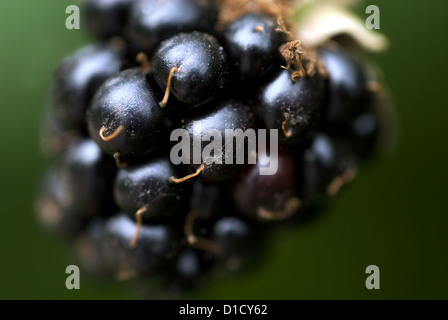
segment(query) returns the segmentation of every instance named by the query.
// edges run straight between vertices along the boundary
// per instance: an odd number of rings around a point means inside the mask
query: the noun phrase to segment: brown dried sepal
[[[147,207],[141,207],[136,213],[136,222],[137,220],[136,227],[136,231],[134,236],[132,240],[131,241],[130,246],[133,248],[135,248],[138,242],[138,240],[140,233],[142,225],[142,215],[147,211]]]
[[[320,76],[325,78],[328,77],[328,72],[325,67],[322,61],[319,57],[317,50],[314,48],[302,48],[300,40],[295,40],[286,43],[280,47],[280,52],[283,58],[287,65],[282,67],[289,70],[293,70],[291,76],[292,81],[296,82],[298,78],[303,78],[307,76],[307,75],[313,77],[317,72]]]
[[[115,160],[116,164],[117,167],[120,168],[126,167],[129,164],[125,161],[123,161],[119,152],[115,152],[113,156]]]
[[[217,26],[218,29],[222,29],[229,23],[245,14],[252,13],[262,13],[271,16],[279,21],[280,29],[283,31],[287,32],[287,26],[290,26],[290,16],[291,18],[293,13],[292,6],[292,0],[219,0],[219,7],[220,7]]]
[[[298,70],[294,70],[291,75],[291,79],[295,82],[299,77],[302,78],[306,76],[305,70],[302,64],[300,55],[303,53],[300,40],[295,40],[285,44],[280,47],[280,52],[287,65],[282,68],[288,69],[298,68]]]
[[[287,138],[291,137],[292,133],[291,130],[292,132],[291,128],[287,129],[287,126],[289,122],[290,118],[290,114],[286,112],[284,113],[285,119],[281,125],[284,136]]]
[[[306,74],[312,77],[317,73],[318,74],[323,78],[327,78],[329,74],[321,58],[319,57],[318,52],[316,48],[307,48],[303,50],[302,60],[304,61],[306,72]]]
[[[135,61],[140,64],[142,69],[145,74],[149,74],[150,73],[152,69],[152,65],[148,57],[144,52],[141,52],[137,54],[135,58]]]

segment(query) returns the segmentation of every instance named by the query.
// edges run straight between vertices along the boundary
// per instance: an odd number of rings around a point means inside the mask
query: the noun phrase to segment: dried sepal
[[[326,69],[315,48],[302,48],[300,40],[295,40],[284,44],[280,48],[280,52],[287,65],[282,68],[293,70],[291,76],[292,81],[296,82],[298,78],[303,78],[307,76],[307,75],[313,77],[317,73],[323,77],[327,77],[328,73]]]
[[[290,0],[219,0],[220,11],[217,25],[219,29],[223,28],[230,22],[245,14],[252,13],[262,13],[270,16],[276,19],[279,23],[280,28],[284,31],[291,27],[290,22],[293,12],[292,5],[294,1]]]

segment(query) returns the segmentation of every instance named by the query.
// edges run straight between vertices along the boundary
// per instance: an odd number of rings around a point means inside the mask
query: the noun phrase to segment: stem
[[[136,232],[130,244],[130,245],[133,249],[137,244],[141,229],[142,224],[142,220],[141,216],[147,211],[147,207],[143,207],[136,212],[136,219],[137,221]]]
[[[197,176],[202,172],[205,167],[205,166],[204,162],[197,170],[195,173],[188,175],[182,178],[178,178],[172,177],[169,178],[170,181],[176,183],[181,183],[192,178]]]
[[[124,131],[124,128],[121,124],[113,133],[106,137],[105,135],[104,137],[104,133],[107,129],[107,128],[103,126],[100,130],[99,133],[99,135],[103,141],[108,141],[112,140],[117,137],[120,133]]]
[[[177,67],[173,67],[170,72],[168,78],[167,85],[164,97],[162,101],[159,104],[162,108],[166,106],[168,102],[170,91],[171,83],[173,75],[173,73],[178,71],[178,69]]]

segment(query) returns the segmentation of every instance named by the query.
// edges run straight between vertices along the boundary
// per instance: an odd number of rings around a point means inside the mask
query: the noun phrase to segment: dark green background
[[[383,68],[393,93],[400,120],[400,141],[393,155],[363,166],[354,184],[333,201],[330,209],[316,222],[305,228],[287,228],[271,237],[270,253],[255,271],[239,276],[230,276],[213,281],[196,297],[215,299],[448,299],[448,240],[446,234],[448,218],[447,202],[448,164],[447,135],[447,43],[446,39],[448,2],[440,0],[426,1],[386,0],[365,2],[378,5],[381,10],[381,31],[390,38],[391,46],[387,53],[372,56]],[[98,284],[81,275],[81,291],[65,290],[65,267],[74,262],[67,256],[65,244],[45,233],[37,224],[33,211],[33,198],[37,182],[46,165],[38,149],[38,125],[46,100],[53,70],[59,60],[90,40],[83,31],[70,31],[65,28],[65,6],[78,3],[74,0],[0,0],[0,299],[112,299],[134,298],[121,284]],[[381,289],[370,291],[365,288],[365,267],[371,264],[379,265],[381,272]]]

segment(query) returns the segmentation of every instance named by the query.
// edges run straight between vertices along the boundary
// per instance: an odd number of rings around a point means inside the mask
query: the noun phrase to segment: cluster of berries
[[[301,221],[355,177],[359,161],[374,156],[387,133],[388,119],[383,115],[388,100],[375,70],[363,61],[357,53],[332,40],[317,47],[305,47],[294,37],[291,11],[294,2],[287,0],[86,0],[82,10],[86,25],[99,42],[81,49],[62,61],[54,74],[51,107],[42,129],[42,149],[53,161],[44,179],[37,203],[38,216],[45,226],[69,238],[83,267],[97,275],[139,279],[157,277],[161,279],[161,288],[175,292],[197,287],[212,270],[226,271],[237,270],[262,252],[272,225]],[[225,145],[225,129],[265,129],[278,132],[277,171],[270,175],[259,175],[265,161],[226,164],[225,155],[212,150],[208,159],[193,162],[194,154],[184,156],[186,163],[174,164],[170,156],[177,141],[170,141],[171,132],[183,128],[191,149],[197,140],[202,154],[210,147],[204,136],[212,129],[220,133],[220,146]],[[258,150],[258,160],[269,157]]]

